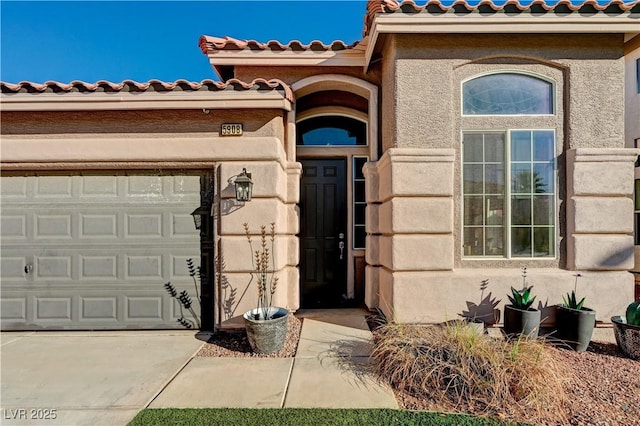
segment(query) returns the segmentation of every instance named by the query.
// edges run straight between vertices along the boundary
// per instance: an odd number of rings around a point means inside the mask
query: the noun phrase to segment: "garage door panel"
[[[39,321],[57,320],[68,321],[70,322],[72,318],[71,316],[72,297],[35,297],[36,305],[36,320]]]
[[[21,256],[9,257],[3,255],[1,259],[0,266],[2,269],[2,275],[3,281],[9,279],[13,280],[17,280],[21,283],[26,280],[26,275],[24,271],[24,268],[28,263],[26,256]]]
[[[180,304],[165,291],[164,284],[170,280],[179,292],[186,289],[194,300],[193,309],[198,309],[194,280],[189,274],[186,259],[191,258],[198,267],[200,262],[200,233],[195,228],[191,212],[201,205],[201,175],[138,175],[121,172],[114,175],[91,175],[2,177],[2,250],[0,259],[2,268],[2,329],[8,330],[53,329],[136,329],[184,328],[176,321],[180,316]]]
[[[34,185],[34,196],[40,198],[45,198],[68,199],[72,198],[73,192],[73,177],[69,176],[40,176],[33,179]]]
[[[100,213],[79,213],[79,220],[80,227],[79,234],[79,238],[83,239],[92,238],[106,238],[110,240],[118,237],[117,227],[118,219],[118,215],[114,213],[110,214]]]
[[[115,280],[119,278],[117,272],[118,270],[118,255],[113,255],[109,256],[103,255],[97,255],[93,256],[89,255],[79,255],[80,273],[80,280],[87,282],[94,280],[98,280],[101,282],[108,279],[111,280]]]
[[[0,194],[4,200],[17,200],[26,199],[27,195],[28,177],[12,177],[10,178],[0,178]]]
[[[2,298],[0,305],[0,318],[8,320],[17,320],[21,322],[26,321],[26,297],[20,297],[18,298]]]
[[[89,175],[80,180],[80,185],[79,198],[90,198],[100,200],[117,198],[118,194],[118,177],[114,176],[93,176]]]
[[[80,297],[80,320],[84,321],[88,320],[92,321],[111,322],[117,322],[117,311],[118,313],[117,304],[117,297],[112,297],[88,296],[86,297]]]
[[[26,215],[22,214],[9,214],[3,215],[0,219],[0,231],[3,239],[18,240],[26,240],[27,236],[26,227]]]

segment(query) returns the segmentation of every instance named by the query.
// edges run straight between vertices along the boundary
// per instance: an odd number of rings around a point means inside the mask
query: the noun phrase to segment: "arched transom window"
[[[367,144],[366,137],[366,123],[352,118],[341,116],[327,115],[308,118],[298,123],[297,134],[297,145],[302,146],[359,146]]]
[[[481,76],[467,81],[463,84],[463,115],[518,115],[527,114],[546,115],[553,114],[553,84],[545,80],[525,74],[513,73],[501,73]]]

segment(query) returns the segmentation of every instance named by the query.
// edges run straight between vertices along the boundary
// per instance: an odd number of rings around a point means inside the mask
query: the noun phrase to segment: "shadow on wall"
[[[480,321],[488,325],[492,325],[500,321],[500,311],[497,307],[501,300],[492,297],[492,293],[490,291],[485,297],[484,293],[489,284],[489,279],[485,279],[481,281],[480,290],[481,291],[480,298],[480,302],[476,304],[475,302],[470,301],[466,301],[467,310],[458,315],[472,321]]]
[[[599,265],[606,267],[613,267],[617,269],[622,264],[628,262],[630,258],[633,264],[634,256],[634,246],[631,246],[602,259]]]

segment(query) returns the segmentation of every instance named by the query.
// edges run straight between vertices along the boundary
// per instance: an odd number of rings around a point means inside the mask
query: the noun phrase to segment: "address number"
[[[221,131],[221,135],[224,136],[239,136],[243,134],[243,125],[241,124],[222,124]]]

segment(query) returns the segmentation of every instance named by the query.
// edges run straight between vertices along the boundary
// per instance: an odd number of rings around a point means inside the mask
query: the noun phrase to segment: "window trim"
[[[559,232],[560,224],[558,195],[559,197],[558,155],[557,151],[558,147],[557,132],[556,128],[522,128],[518,127],[510,128],[499,127],[501,128],[473,128],[460,130],[459,185],[460,219],[458,223],[460,235],[460,253],[462,261],[485,261],[489,260],[526,261],[542,261],[557,260],[559,256]],[[511,231],[512,227],[511,220],[511,133],[515,131],[552,131],[554,139],[553,172],[554,191],[553,196],[554,223],[553,222],[554,237],[553,256],[530,257],[512,256],[511,249]],[[505,161],[505,189],[508,181],[508,191],[504,192],[505,206],[505,215],[506,220],[501,227],[505,233],[504,243],[506,249],[504,254],[499,256],[491,255],[464,255],[464,233],[465,229],[464,218],[464,149],[462,141],[465,133],[502,133],[506,134],[504,151]]]
[[[555,80],[546,76],[534,72],[515,69],[499,69],[477,74],[462,80],[460,83],[460,97],[459,110],[460,116],[465,118],[482,117],[499,117],[507,119],[509,118],[526,117],[552,117],[557,115],[557,84]],[[472,80],[496,74],[517,74],[532,77],[546,82],[551,84],[551,107],[552,113],[548,114],[464,114],[464,84]]]

